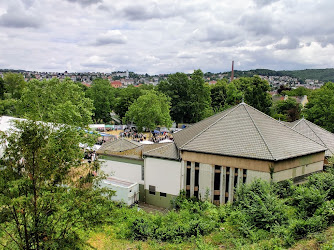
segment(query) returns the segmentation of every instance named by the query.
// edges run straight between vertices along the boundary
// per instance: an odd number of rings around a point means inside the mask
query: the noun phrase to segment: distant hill
[[[288,76],[297,78],[302,81],[304,81],[307,79],[320,80],[318,81],[326,82],[330,81],[334,82],[334,70],[333,68],[330,68],[326,69],[307,69],[303,70],[283,71],[277,71],[266,69],[259,69],[244,71],[235,70],[234,75],[236,77],[250,77],[254,75],[275,76]],[[227,72],[227,73],[230,77],[231,72]]]

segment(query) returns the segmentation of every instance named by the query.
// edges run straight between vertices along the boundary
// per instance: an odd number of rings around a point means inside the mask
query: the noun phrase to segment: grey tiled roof
[[[326,156],[332,156],[334,152],[334,134],[326,130],[307,120],[303,118],[293,125],[292,128],[302,134],[317,142],[322,145],[326,147],[327,149],[325,153]]]
[[[109,141],[103,144],[99,150],[96,152],[102,154],[107,154],[113,152],[121,152],[139,147],[141,146],[141,144],[137,142],[128,140],[123,138],[113,141]]]
[[[325,151],[326,148],[284,125],[278,121],[244,103],[238,105],[199,122],[190,127],[178,132],[174,134],[174,139],[177,146],[180,150],[191,151],[222,155],[251,158],[276,161],[317,152]]]
[[[179,156],[177,148],[174,142],[170,143],[166,143],[160,144],[161,146],[157,148],[150,150],[142,154],[145,156],[148,156],[161,158],[178,160],[179,158]]]

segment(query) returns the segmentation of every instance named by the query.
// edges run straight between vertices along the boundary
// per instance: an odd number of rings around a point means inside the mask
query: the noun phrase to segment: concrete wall
[[[183,189],[182,183],[181,166],[181,162],[177,161],[168,160],[149,157],[144,158],[145,172],[145,189],[149,191],[149,185],[155,186],[157,192],[163,192],[171,195],[175,195],[175,196],[179,195],[180,190]]]
[[[251,170],[247,170],[247,173],[246,184],[249,184],[256,179],[262,179],[269,182],[271,179],[270,173],[266,172],[263,172]]]
[[[123,161],[116,161],[118,157],[113,157],[113,160],[105,159],[100,159],[101,163],[101,170],[106,174],[110,176],[114,176],[123,179],[128,180],[132,182],[136,182],[140,184],[144,184],[144,180],[142,180],[142,165],[139,164],[142,162],[138,161],[137,164],[133,164],[137,162],[131,160],[127,163],[125,159],[120,159]]]
[[[214,173],[212,165],[208,164],[200,164],[199,173],[199,198],[203,200],[206,196],[207,194],[207,189],[210,201],[214,200],[213,199],[214,177]]]
[[[323,161],[318,161],[320,162],[310,163],[312,164],[307,164],[291,169],[284,170],[279,172],[275,172],[273,175],[273,181],[277,182],[280,181],[288,179],[292,179],[300,176],[307,175],[311,173],[323,170]]]

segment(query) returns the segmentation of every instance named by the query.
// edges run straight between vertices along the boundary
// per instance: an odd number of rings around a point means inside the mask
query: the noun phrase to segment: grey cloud
[[[41,22],[35,17],[26,13],[18,8],[19,9],[14,9],[13,7],[9,7],[6,13],[0,16],[0,25],[2,26],[14,28],[27,28],[25,27],[37,28],[41,26]]]
[[[270,5],[275,2],[280,1],[278,0],[254,0],[254,3],[259,7]]]
[[[118,30],[110,30],[103,34],[101,34],[97,37],[95,45],[102,46],[102,45],[113,44],[124,44],[127,42],[127,38]]]
[[[243,15],[240,19],[238,23],[240,26],[253,33],[256,35],[263,35],[272,34],[274,33],[272,24],[273,22],[272,18],[265,14],[260,12],[253,12],[255,13]]]
[[[289,49],[293,49],[300,48],[301,46],[299,40],[297,38],[291,37],[293,38],[288,38],[288,41],[285,43],[280,43],[276,45],[275,46],[276,49],[282,50]]]
[[[167,18],[172,16],[172,14],[166,11],[165,13],[163,12],[154,4],[154,5],[149,7],[141,5],[132,5],[125,8],[122,11],[124,17],[130,20],[136,21],[141,20],[147,20],[159,18]]]
[[[77,3],[83,6],[86,6],[94,4],[100,3],[104,0],[65,0],[72,3]]]
[[[99,68],[106,68],[110,67],[110,64],[106,63],[101,63],[95,62],[97,63],[91,62],[93,63],[80,63],[80,65],[87,68],[92,68],[94,69]]]

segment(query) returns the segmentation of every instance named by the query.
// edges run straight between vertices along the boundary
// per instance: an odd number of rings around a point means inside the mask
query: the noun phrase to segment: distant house
[[[122,87],[122,85],[121,81],[117,80],[118,81],[113,81],[109,84],[113,87],[116,88],[118,88]]]
[[[298,180],[312,173],[322,170],[326,147],[294,130],[250,106],[242,103],[201,121],[174,134],[174,143],[147,146],[155,146],[150,149],[139,146],[121,153],[123,157],[129,158],[134,152],[139,157],[141,150],[143,159],[141,163],[144,173],[140,196],[148,203],[165,207],[170,206],[170,201],[179,194],[180,190],[185,190],[187,197],[207,198],[217,205],[233,201],[235,187],[243,183],[249,183],[258,178],[276,182],[288,179]],[[126,174],[130,177],[134,172],[129,169],[122,178],[126,178]]]

